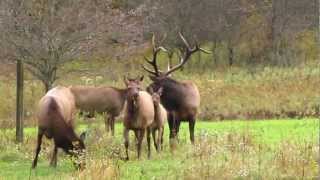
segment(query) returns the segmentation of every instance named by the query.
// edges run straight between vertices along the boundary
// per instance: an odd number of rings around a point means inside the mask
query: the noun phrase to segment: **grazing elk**
[[[74,96],[67,87],[58,86],[48,91],[46,95],[42,97],[39,103],[37,116],[38,120],[38,134],[37,141],[36,154],[32,164],[32,168],[35,168],[37,164],[39,154],[41,149],[42,139],[43,135],[50,139],[54,138],[53,139],[54,143],[54,148],[53,155],[51,160],[50,165],[56,167],[57,161],[57,156],[58,148],[62,148],[66,153],[74,157],[79,158],[74,163],[77,167],[82,169],[84,166],[84,162],[78,160],[85,151],[85,146],[82,139],[80,139],[77,135],[74,130],[74,117],[75,109]]]
[[[71,86],[70,89],[73,94],[74,94],[76,107],[82,111],[90,112],[92,115],[94,112],[101,113],[105,113],[105,127],[108,133],[111,130],[112,135],[114,136],[114,126],[115,118],[120,114],[123,109],[126,97],[126,89],[120,89],[112,87],[99,87],[77,86]]]
[[[180,32],[179,35],[181,39],[185,46],[181,51],[180,59],[180,63],[170,69],[170,68],[165,72],[160,71],[157,65],[157,54],[162,50],[166,50],[162,47],[155,47],[154,36],[152,41],[153,47],[153,56],[152,60],[145,59],[154,69],[153,71],[145,66],[141,66],[150,74],[150,78],[153,82],[149,85],[148,90],[152,89],[156,92],[159,88],[163,88],[163,90],[161,98],[161,102],[168,112],[168,120],[170,132],[170,139],[174,138],[179,134],[180,121],[188,121],[189,125],[190,139],[193,144],[194,142],[194,129],[196,118],[197,110],[200,104],[200,97],[199,92],[197,86],[193,82],[189,81],[180,82],[173,79],[168,75],[179,69],[187,62],[191,55],[198,51],[208,52],[197,46],[191,47],[188,42]]]
[[[159,91],[154,92],[153,89],[150,89],[150,91],[154,105],[155,117],[154,121],[151,125],[150,127],[152,132],[153,142],[154,140],[154,145],[158,152],[163,149],[163,142],[164,124],[166,123],[167,119],[167,112],[163,106],[162,106],[160,98],[161,97],[163,88],[161,87],[157,90]],[[156,137],[156,131],[158,131],[157,139]]]
[[[146,129],[148,131],[147,135],[148,147],[148,157],[150,158],[151,154],[150,145],[150,133],[149,126],[153,123],[154,119],[154,108],[152,99],[151,95],[147,92],[141,90],[141,81],[143,80],[143,76],[135,79],[129,79],[125,77],[124,79],[127,89],[127,93],[124,118],[123,125],[124,123],[124,143],[126,150],[126,160],[129,160],[128,150],[129,144],[129,130],[133,130],[135,134],[137,141],[137,148],[138,158],[140,158],[141,151],[141,147],[144,136]]]

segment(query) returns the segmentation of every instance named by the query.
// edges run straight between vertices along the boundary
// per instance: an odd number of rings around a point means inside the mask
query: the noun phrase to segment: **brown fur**
[[[189,125],[190,139],[193,144],[194,140],[194,129],[196,118],[198,108],[200,104],[200,95],[197,86],[193,83],[189,81],[179,82],[169,77],[165,76],[156,77],[150,76],[153,82],[147,89],[149,90],[156,91],[160,88],[163,88],[161,99],[161,103],[166,109],[168,113],[168,120],[170,132],[170,139],[174,138],[178,135],[181,121],[188,121]]]
[[[62,148],[65,152],[73,156],[78,156],[80,152],[84,151],[85,147],[82,139],[77,136],[74,130],[74,118],[75,108],[74,97],[68,88],[59,86],[48,91],[46,95],[42,97],[39,103],[37,116],[38,122],[38,135],[36,153],[32,166],[32,168],[36,168],[39,153],[41,149],[42,138],[44,134],[49,139],[53,138],[54,142],[54,152],[50,163],[52,166],[56,166],[57,160],[57,154],[58,148]],[[81,164],[77,164],[81,169],[84,165],[82,162]]]
[[[101,87],[79,86],[71,86],[70,89],[74,95],[76,104],[76,107],[82,111],[90,112],[105,113],[105,127],[107,131],[111,130],[112,135],[114,135],[114,122],[116,117],[120,114],[123,109],[126,95],[126,89],[120,89],[112,87]]]
[[[141,146],[144,136],[146,130],[147,130],[148,150],[148,157],[150,158],[151,154],[150,149],[150,133],[149,126],[153,123],[154,119],[154,108],[152,98],[149,93],[144,91],[140,91],[140,83],[143,78],[140,78],[140,80],[135,79],[131,80],[126,80],[125,82],[127,86],[128,90],[125,109],[124,123],[124,134],[126,153],[126,159],[129,159],[128,151],[129,141],[129,130],[133,130],[138,141],[137,150],[138,154],[138,158],[140,158],[141,150]]]
[[[194,128],[196,119],[197,109],[200,104],[200,97],[198,89],[196,85],[190,81],[180,82],[170,78],[170,74],[174,72],[183,67],[193,54],[197,52],[211,53],[201,48],[197,43],[195,46],[191,47],[190,44],[180,31],[179,34],[180,38],[184,45],[184,48],[179,48],[180,54],[179,59],[180,59],[178,64],[172,67],[168,67],[168,71],[164,72],[159,69],[157,62],[157,57],[158,53],[162,50],[167,50],[163,47],[156,47],[155,43],[155,39],[154,35],[152,39],[153,51],[153,55],[151,60],[145,58],[146,62],[153,67],[154,71],[145,66],[142,66],[144,70],[151,74],[150,78],[153,82],[147,87],[148,91],[152,90],[156,91],[160,88],[163,88],[163,94],[161,97],[161,102],[168,112],[168,120],[170,131],[170,139],[174,138],[179,134],[180,121],[188,121],[189,125],[190,139],[193,144],[194,142]]]
[[[159,149],[163,149],[163,142],[164,124],[166,123],[167,119],[167,112],[160,102],[161,100],[160,98],[162,94],[162,88],[160,88],[157,92],[153,92],[152,94],[153,104],[154,102],[155,117],[154,121],[150,127],[151,128],[154,144],[154,145],[158,152],[161,150]],[[156,139],[156,131],[158,131],[157,141]]]

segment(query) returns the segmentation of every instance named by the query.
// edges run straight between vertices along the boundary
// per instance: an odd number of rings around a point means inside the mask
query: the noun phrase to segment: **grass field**
[[[59,151],[58,160],[58,165],[56,169],[49,167],[50,154],[53,148],[51,142],[47,141],[43,144],[39,162],[36,170],[30,170],[36,142],[36,128],[25,128],[25,143],[21,145],[14,144],[14,129],[0,129],[0,179],[120,179],[232,179],[236,178],[243,179],[248,179],[313,178],[319,177],[319,163],[319,123],[318,119],[251,121],[197,122],[196,127],[196,143],[193,147],[189,142],[188,124],[183,122],[178,144],[175,150],[170,150],[168,139],[168,129],[166,129],[164,150],[158,155],[153,147],[151,160],[147,160],[146,139],[142,154],[142,158],[138,161],[133,139],[133,133],[131,133],[130,150],[130,161],[126,162],[121,159],[125,156],[122,135],[122,124],[117,123],[115,139],[109,136],[104,132],[104,126],[99,118],[95,122],[79,125],[78,132],[88,128],[89,135],[86,140],[87,150],[87,169],[81,172],[74,170],[71,162],[65,154]]]

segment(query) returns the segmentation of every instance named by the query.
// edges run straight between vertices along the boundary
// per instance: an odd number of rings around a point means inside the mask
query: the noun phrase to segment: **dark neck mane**
[[[162,86],[164,89],[164,91],[167,91],[166,94],[169,90],[169,92],[173,92],[175,93],[180,91],[181,85],[179,82],[171,78],[167,78],[163,81]]]
[[[162,88],[163,86],[163,92],[161,98],[161,102],[164,107],[168,110],[170,111],[174,111],[181,108],[184,102],[183,102],[186,97],[184,97],[183,89],[183,85],[179,82],[171,78],[165,78],[161,83]]]
[[[179,82],[172,78],[168,77],[167,78],[166,77],[164,81],[169,84],[173,85],[179,83]]]

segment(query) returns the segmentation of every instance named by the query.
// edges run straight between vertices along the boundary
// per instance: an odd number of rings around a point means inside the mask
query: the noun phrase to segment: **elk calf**
[[[144,91],[141,91],[140,84],[143,79],[143,75],[141,78],[129,79],[125,78],[125,83],[127,87],[127,96],[126,101],[124,121],[123,120],[124,128],[124,138],[125,142],[124,143],[126,150],[126,160],[129,160],[128,150],[129,144],[129,130],[133,130],[138,141],[137,144],[137,148],[138,158],[140,158],[141,151],[141,147],[145,132],[148,128],[154,121],[154,108],[152,98],[150,94]],[[150,147],[150,130],[147,134],[148,148],[148,157],[150,158],[151,154]]]
[[[42,97],[39,102],[37,118],[38,120],[38,134],[37,141],[36,154],[32,164],[32,168],[35,168],[37,166],[38,156],[40,152],[41,148],[42,138],[44,134],[49,140],[53,138],[54,144],[54,148],[53,155],[51,160],[50,165],[55,167],[57,163],[57,156],[58,148],[62,148],[66,153],[77,158],[85,151],[85,146],[82,139],[77,136],[74,130],[74,118],[75,108],[74,97],[68,88],[59,86],[48,91],[46,95]],[[83,168],[85,163],[78,160],[73,163],[79,168]]]
[[[161,98],[163,88],[159,88],[158,91],[154,92],[152,88],[147,91],[152,95],[152,99],[154,104],[155,116],[154,122],[151,124],[150,129],[151,129],[154,143],[154,145],[158,152],[163,149],[163,142],[164,124],[166,123],[167,119],[167,112],[163,106],[162,107],[160,96]],[[156,139],[156,136],[156,131],[158,131],[158,135]]]

